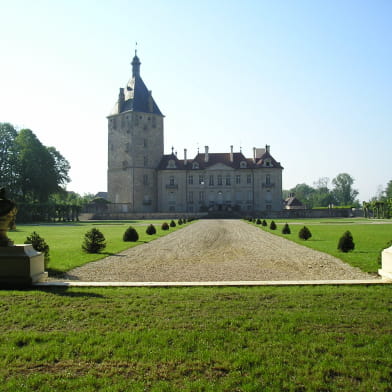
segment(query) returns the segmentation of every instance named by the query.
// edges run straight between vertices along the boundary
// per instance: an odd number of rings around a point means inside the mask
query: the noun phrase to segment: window
[[[188,183],[189,185],[193,185],[193,176],[191,175],[189,176],[188,177]]]
[[[152,127],[155,128],[156,126],[156,118],[154,117],[152,117]]]
[[[169,179],[169,183],[170,185],[174,185],[175,184],[175,180],[174,176],[170,176]]]
[[[241,183],[241,176],[240,175],[236,175],[236,183],[237,185]]]
[[[144,185],[148,185],[148,175],[143,175],[143,183]]]
[[[199,201],[202,202],[205,200],[205,195],[204,191],[200,191],[199,194]]]
[[[175,202],[176,200],[176,196],[174,192],[170,192],[168,196],[169,203],[170,202]]]
[[[214,185],[214,177],[215,176],[211,175],[209,177],[209,185],[212,186]]]
[[[146,147],[147,147],[147,139],[144,138],[143,141],[143,146]]]
[[[251,202],[253,200],[253,196],[252,191],[248,191],[247,200],[249,202]]]
[[[247,176],[247,184],[251,184],[252,183],[252,179],[250,174],[248,175]]]
[[[222,185],[222,175],[218,175],[217,178],[217,183],[218,185]]]
[[[193,203],[193,192],[189,192],[188,197],[189,203]]]
[[[199,169],[199,164],[197,162],[193,162],[192,167],[194,169]]]
[[[169,159],[168,163],[167,168],[176,168],[175,160],[171,159]]]
[[[226,175],[226,185],[231,185],[231,178],[229,174],[227,177]]]
[[[148,159],[145,155],[144,160],[144,165],[145,167],[148,166]]]
[[[240,164],[240,168],[246,168],[247,166],[247,165],[246,161],[241,161]]]
[[[270,175],[268,175],[270,174],[266,175],[266,185],[270,185],[271,183]]]
[[[205,176],[201,175],[199,177],[199,185],[204,185],[204,177]]]

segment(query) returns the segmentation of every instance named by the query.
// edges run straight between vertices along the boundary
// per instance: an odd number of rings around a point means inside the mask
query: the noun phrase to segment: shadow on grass
[[[39,290],[42,291],[48,292],[53,294],[56,295],[67,297],[81,297],[100,298],[104,298],[104,295],[89,291],[75,291],[75,288],[63,287],[40,287]]]

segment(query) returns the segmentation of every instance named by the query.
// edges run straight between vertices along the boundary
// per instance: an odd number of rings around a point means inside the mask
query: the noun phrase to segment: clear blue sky
[[[392,0],[229,1],[200,1],[50,0],[0,0],[0,121],[32,129],[44,144],[55,146],[71,163],[71,182],[67,189],[82,193],[106,191],[107,148],[107,117],[117,98],[119,87],[124,87],[131,74],[131,62],[137,40],[143,78],[165,116],[165,151],[170,153],[172,144],[181,158],[186,147],[190,157],[207,144],[212,152],[228,152],[231,144],[250,158],[253,147],[271,146],[271,154],[284,165],[283,187],[287,189],[304,182],[310,185],[321,177],[332,178],[345,171],[354,177],[360,200],[366,200],[375,195],[380,184],[384,189],[392,174]]]

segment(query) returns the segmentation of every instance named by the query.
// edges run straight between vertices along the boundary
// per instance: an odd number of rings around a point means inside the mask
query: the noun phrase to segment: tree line
[[[330,179],[327,177],[321,177],[311,186],[305,183],[298,184],[294,187],[288,190],[283,190],[283,194],[284,200],[292,194],[306,206],[309,208],[319,208],[334,206],[359,207],[361,203],[357,200],[358,190],[353,188],[354,180],[350,174],[346,173],[341,173],[332,179],[332,188],[330,185]]]
[[[378,194],[369,201],[363,201],[363,206],[364,216],[370,218],[370,217],[377,218],[392,218],[392,180],[390,180],[386,186],[384,190],[383,189],[379,190]]]
[[[77,220],[83,205],[91,201],[95,197],[88,195],[83,197],[73,192],[66,192],[65,187],[70,180],[69,176],[70,164],[56,148],[44,146],[31,129],[18,130],[12,125],[8,123],[0,123],[0,188],[6,188],[7,197],[17,202],[18,208],[17,220],[22,221],[46,221],[59,220],[64,221]]]

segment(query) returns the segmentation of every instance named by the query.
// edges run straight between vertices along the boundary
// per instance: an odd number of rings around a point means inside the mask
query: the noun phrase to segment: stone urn
[[[5,192],[3,188],[0,191],[0,247],[8,246],[12,246],[13,242],[7,237],[7,232],[14,224],[17,211],[16,205],[13,201],[9,200],[5,197]]]

